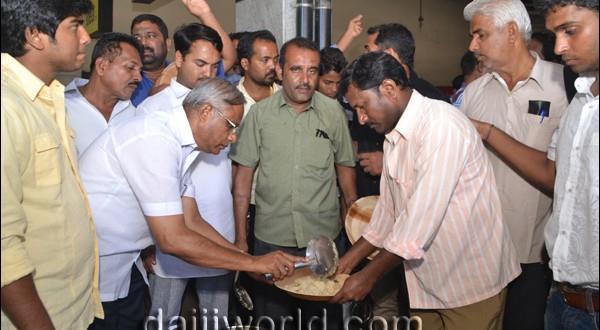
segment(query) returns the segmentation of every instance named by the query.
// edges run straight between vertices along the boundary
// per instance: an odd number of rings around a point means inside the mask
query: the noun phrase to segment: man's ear
[[[396,95],[399,87],[393,80],[389,79],[384,79],[381,83],[378,88],[379,93],[383,96],[388,98],[392,98],[393,99]]]
[[[45,40],[47,43],[49,36],[41,32],[36,28],[29,27],[25,29],[25,48],[27,48],[39,50],[43,50],[45,47]]]
[[[167,53],[171,48],[172,42],[171,38],[166,38],[165,42],[166,46]]]
[[[520,37],[520,33],[517,24],[514,22],[512,21],[508,23],[506,27],[509,35],[509,40],[511,44],[514,44]]]
[[[183,60],[183,56],[180,51],[176,51],[175,54],[175,66],[179,69],[181,68]]]
[[[198,111],[199,118],[200,118],[202,122],[206,122],[211,117],[213,108],[210,104],[207,103],[200,106],[200,109],[196,110]]]
[[[105,58],[101,57],[98,57],[95,62],[94,69],[94,70],[99,76],[103,76],[106,70],[106,65],[107,67],[108,62]]]

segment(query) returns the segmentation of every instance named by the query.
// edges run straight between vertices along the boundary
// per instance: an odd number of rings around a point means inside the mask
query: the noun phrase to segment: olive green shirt
[[[252,107],[241,125],[238,140],[231,148],[230,158],[243,166],[257,168],[255,235],[260,240],[275,245],[305,247],[308,241],[318,235],[334,238],[339,234],[341,227],[337,194],[335,164],[352,167],[355,163],[347,121],[343,111],[339,103],[315,91],[310,104],[303,113],[297,113],[286,103],[281,90],[272,96],[259,102]]]

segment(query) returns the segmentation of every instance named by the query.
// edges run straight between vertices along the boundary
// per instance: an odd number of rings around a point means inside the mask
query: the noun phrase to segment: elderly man
[[[77,157],[67,123],[64,105],[64,87],[55,78],[58,72],[80,70],[85,58],[85,49],[91,40],[83,25],[83,17],[93,9],[90,1],[23,0],[19,1],[1,1],[1,30],[2,44],[1,67],[2,76],[1,87],[1,247],[2,255],[1,298],[2,304],[1,329],[86,329],[96,316],[103,317],[97,290],[98,267],[95,231],[77,171]]]
[[[482,143],[467,119],[445,102],[429,99],[409,87],[407,77],[400,63],[386,53],[369,53],[355,61],[346,98],[357,111],[360,123],[369,125],[381,134],[386,134],[381,194],[371,220],[360,239],[340,261],[338,272],[347,273],[377,248],[382,248],[379,254],[362,270],[349,277],[340,292],[333,298],[333,302],[357,301],[365,297],[382,275],[400,263],[404,263],[411,307],[414,313],[421,318],[425,329],[497,329],[502,321],[501,317],[504,306],[505,286],[520,273],[513,246],[501,216],[499,199],[491,166]]]
[[[513,168],[523,177],[540,189],[554,192],[552,215],[545,228],[545,241],[549,256],[554,280],[545,315],[545,325],[547,329],[591,329],[599,327],[599,274],[598,270],[599,232],[598,210],[599,151],[598,146],[599,124],[598,98],[599,84],[599,58],[598,1],[568,1],[548,0],[546,4],[546,27],[556,34],[555,51],[571,69],[582,76],[574,82],[578,92],[568,108],[558,128],[554,133],[547,153],[531,147],[499,129],[495,124],[476,122],[482,138]]]
[[[491,123],[504,130],[517,140],[533,148],[545,152],[551,139],[552,134],[566,110],[568,103],[564,87],[562,66],[541,59],[527,48],[531,32],[531,23],[525,7],[520,0],[476,0],[465,7],[464,16],[469,21],[472,38],[469,49],[474,52],[478,60],[489,72],[467,86],[464,92],[461,110],[469,117]],[[505,329],[542,329],[543,318],[550,282],[546,275],[546,266],[543,261],[543,230],[551,211],[552,199],[539,191],[534,184],[528,182],[489,150],[491,160],[498,186],[504,220],[507,224],[521,264],[522,274],[508,287],[507,300],[504,322]]]
[[[166,323],[171,317],[179,314],[183,294],[189,279],[195,279],[195,287],[199,302],[199,310],[205,308],[210,311],[217,310],[218,319],[228,314],[228,296],[232,282],[229,271],[194,266],[180,259],[166,254],[159,249],[157,253],[155,266],[146,262],[146,269],[156,274],[150,276],[150,287],[152,302],[150,313],[155,316],[161,308]],[[154,115],[159,115],[171,112],[173,108],[179,108],[187,95],[199,82],[215,77],[221,58],[222,43],[219,34],[213,29],[200,23],[193,23],[180,27],[174,34],[173,39],[176,51],[174,61],[177,68],[177,77],[171,81],[170,85],[158,93],[147,98],[138,108],[138,112]],[[216,155],[201,152],[196,166],[191,173],[191,180],[196,188],[193,196],[204,219],[227,241],[234,242],[235,230],[231,189],[232,183],[232,173],[231,162],[228,157],[229,148],[225,148]],[[163,327],[168,329],[168,323]]]
[[[107,314],[106,320],[97,320],[94,325],[99,329],[138,328],[143,320],[143,276],[145,272],[139,261],[140,250],[154,241],[162,252],[175,256],[191,264],[208,267],[264,273],[272,273],[279,278],[293,272],[293,262],[299,259],[279,252],[256,258],[242,253],[205,222],[198,213],[194,197],[196,187],[190,177],[199,152],[217,154],[236,139],[236,127],[242,119],[244,97],[225,80],[209,79],[202,82],[187,95],[181,106],[135,118],[122,125],[112,126],[87,149],[80,162],[81,174],[90,202],[98,232],[101,268],[100,285],[101,295]]]
[[[278,69],[283,82],[282,89],[270,97],[254,105],[243,122],[238,143],[232,146],[230,157],[239,165],[234,181],[234,195],[236,214],[236,222],[241,223],[245,220],[251,191],[253,172],[257,169],[255,233],[254,253],[260,255],[273,251],[282,250],[298,255],[304,255],[308,241],[318,235],[324,235],[332,239],[338,238],[341,230],[336,184],[337,177],[345,201],[351,204],[356,198],[353,184],[354,164],[351,141],[344,114],[337,102],[315,91],[318,79],[319,61],[319,52],[313,42],[303,38],[294,38],[282,46]],[[255,311],[258,316],[269,316],[284,328],[288,319],[281,317],[297,315],[297,308],[302,308],[302,319],[307,322],[312,316],[323,317],[322,308],[327,308],[327,329],[341,328],[341,307],[318,303],[309,303],[289,296],[280,290],[268,285],[256,287]]]
[[[96,44],[92,53],[91,66],[91,75],[89,80],[78,78],[74,79],[65,89],[65,104],[70,123],[75,133],[75,143],[79,157],[87,148],[107,127],[124,121],[135,116],[135,108],[129,99],[141,80],[140,75],[142,48],[134,37],[120,33],[109,33],[103,35]]]

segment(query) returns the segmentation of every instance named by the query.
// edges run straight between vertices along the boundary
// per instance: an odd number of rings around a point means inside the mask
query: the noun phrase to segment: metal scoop
[[[337,248],[333,241],[329,238],[321,235],[310,240],[307,245],[306,254],[306,262],[298,262],[294,264],[294,269],[309,267],[313,273],[322,277],[328,277],[335,274],[339,258]],[[272,274],[265,274],[265,278],[268,280],[272,280]]]

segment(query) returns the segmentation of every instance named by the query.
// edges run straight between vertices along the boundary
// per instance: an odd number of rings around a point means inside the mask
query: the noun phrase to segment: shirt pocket
[[[60,144],[56,137],[49,134],[42,134],[35,137],[34,141],[35,153],[34,165],[35,175],[35,181],[37,186],[46,186],[55,185],[60,183],[60,173],[59,160]]]
[[[328,139],[315,137],[305,143],[304,147],[302,160],[305,165],[310,168],[324,169],[329,167],[331,165],[332,149],[331,143]]]
[[[531,147],[544,152],[547,151],[549,145],[553,134],[557,127],[560,121],[560,117],[544,117],[537,115],[529,114],[525,114],[526,129],[525,136],[523,143]]]

